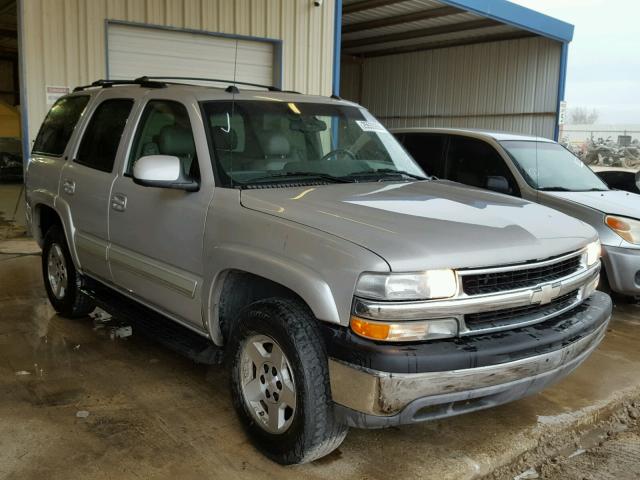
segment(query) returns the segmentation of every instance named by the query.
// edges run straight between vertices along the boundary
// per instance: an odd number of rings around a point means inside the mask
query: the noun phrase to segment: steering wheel
[[[324,155],[320,160],[320,161],[324,161],[341,154],[347,155],[348,156],[352,158],[350,159],[357,160],[356,155],[347,149],[338,148],[331,151]]]

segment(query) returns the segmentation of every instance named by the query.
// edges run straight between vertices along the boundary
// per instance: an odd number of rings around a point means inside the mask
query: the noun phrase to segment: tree
[[[569,115],[570,124],[586,125],[590,125],[596,123],[599,117],[599,113],[595,108],[590,111],[583,107],[577,107],[570,110]]]

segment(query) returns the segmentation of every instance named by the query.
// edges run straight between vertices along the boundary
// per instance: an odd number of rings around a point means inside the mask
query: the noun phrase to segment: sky
[[[619,124],[640,124],[640,0],[511,0],[511,1],[568,22],[575,26],[575,36],[570,46],[566,95],[569,109],[577,107],[595,108],[599,113],[598,123]]]

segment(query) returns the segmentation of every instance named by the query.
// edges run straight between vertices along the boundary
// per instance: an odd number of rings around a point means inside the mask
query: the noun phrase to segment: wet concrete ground
[[[568,429],[595,423],[623,399],[640,398],[640,306],[619,304],[605,342],[584,365],[561,383],[536,396],[494,409],[450,419],[406,427],[372,431],[352,430],[339,450],[312,465],[283,468],[264,458],[249,444],[231,408],[227,378],[222,367],[204,368],[138,335],[112,341],[104,329],[95,330],[92,320],[67,320],[56,315],[47,302],[40,275],[40,259],[32,241],[22,238],[0,241],[0,287],[0,479],[186,479],[364,479],[468,479],[480,477],[553,439],[560,440]]]

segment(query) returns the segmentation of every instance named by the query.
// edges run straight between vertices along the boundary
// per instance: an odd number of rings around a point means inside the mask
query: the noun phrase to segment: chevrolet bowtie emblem
[[[533,293],[532,297],[532,301],[541,305],[545,305],[551,303],[552,300],[557,297],[561,285],[553,286],[555,285],[544,285],[538,290]]]

